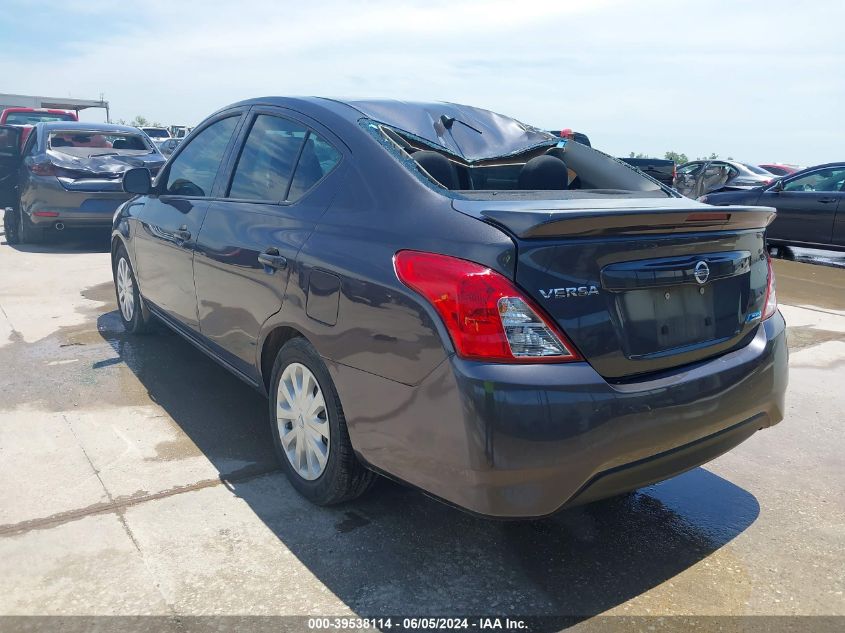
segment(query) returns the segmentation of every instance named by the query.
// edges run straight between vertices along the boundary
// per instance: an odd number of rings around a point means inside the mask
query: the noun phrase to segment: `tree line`
[[[136,127],[165,127],[157,121],[150,121],[145,117],[141,115],[136,115],[132,120],[128,121],[122,119],[118,119],[117,124],[124,125]]]

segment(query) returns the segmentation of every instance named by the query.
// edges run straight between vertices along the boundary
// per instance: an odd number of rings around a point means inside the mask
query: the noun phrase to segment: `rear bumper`
[[[570,499],[566,502],[565,507],[571,507],[614,496],[670,478],[716,458],[743,442],[761,428],[761,424],[768,425],[772,424],[762,413],[747,420],[685,445],[627,464],[599,473],[591,479]]]
[[[54,177],[55,183],[42,183],[29,191],[22,205],[34,226],[50,227],[60,222],[67,227],[111,227],[114,213],[119,205],[133,196],[121,191],[73,191],[64,189]],[[58,215],[48,217],[38,216],[37,212],[50,212]]]
[[[788,356],[783,319],[779,313],[761,325],[754,339],[745,347],[712,360],[633,384],[610,385],[587,363],[524,366],[468,362],[452,357],[416,388],[402,385],[340,366],[332,368],[345,409],[352,442],[360,456],[377,469],[412,484],[444,500],[479,514],[510,518],[545,516],[567,506],[584,503],[659,481],[699,465],[734,447],[759,429],[773,425],[783,418]],[[380,393],[378,402],[360,397],[361,393]]]

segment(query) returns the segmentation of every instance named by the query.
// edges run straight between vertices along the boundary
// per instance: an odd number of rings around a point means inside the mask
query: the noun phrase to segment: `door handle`
[[[258,255],[258,262],[266,267],[278,270],[283,269],[287,267],[287,260],[284,256],[280,255],[278,249],[270,247]]]
[[[174,235],[179,241],[186,242],[191,239],[191,232],[187,229],[187,225],[182,225],[178,230],[174,231]]]
[[[837,201],[837,198],[833,197],[824,197],[826,198],[822,198],[818,199],[818,202],[823,203],[832,203]]]

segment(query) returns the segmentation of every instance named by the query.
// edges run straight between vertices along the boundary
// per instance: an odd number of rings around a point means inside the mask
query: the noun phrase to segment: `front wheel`
[[[135,334],[146,333],[150,328],[151,316],[146,309],[139,292],[137,281],[134,274],[129,257],[122,244],[116,251],[113,262],[113,275],[119,314],[125,329],[129,332]]]
[[[358,497],[370,487],[376,475],[361,464],[355,455],[349,437],[345,419],[336,389],[325,365],[316,350],[304,338],[295,338],[284,345],[278,353],[273,370],[270,394],[271,430],[277,455],[290,482],[304,496],[317,505],[330,505]]]

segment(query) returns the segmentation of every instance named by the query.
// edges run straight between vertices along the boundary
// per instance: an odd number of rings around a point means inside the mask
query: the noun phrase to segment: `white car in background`
[[[140,127],[140,129],[155,142],[161,142],[161,141],[172,137],[168,129],[164,127]]]
[[[168,129],[164,127],[152,126],[147,126],[138,128],[147,135],[160,152],[164,142],[172,138],[172,137]]]

